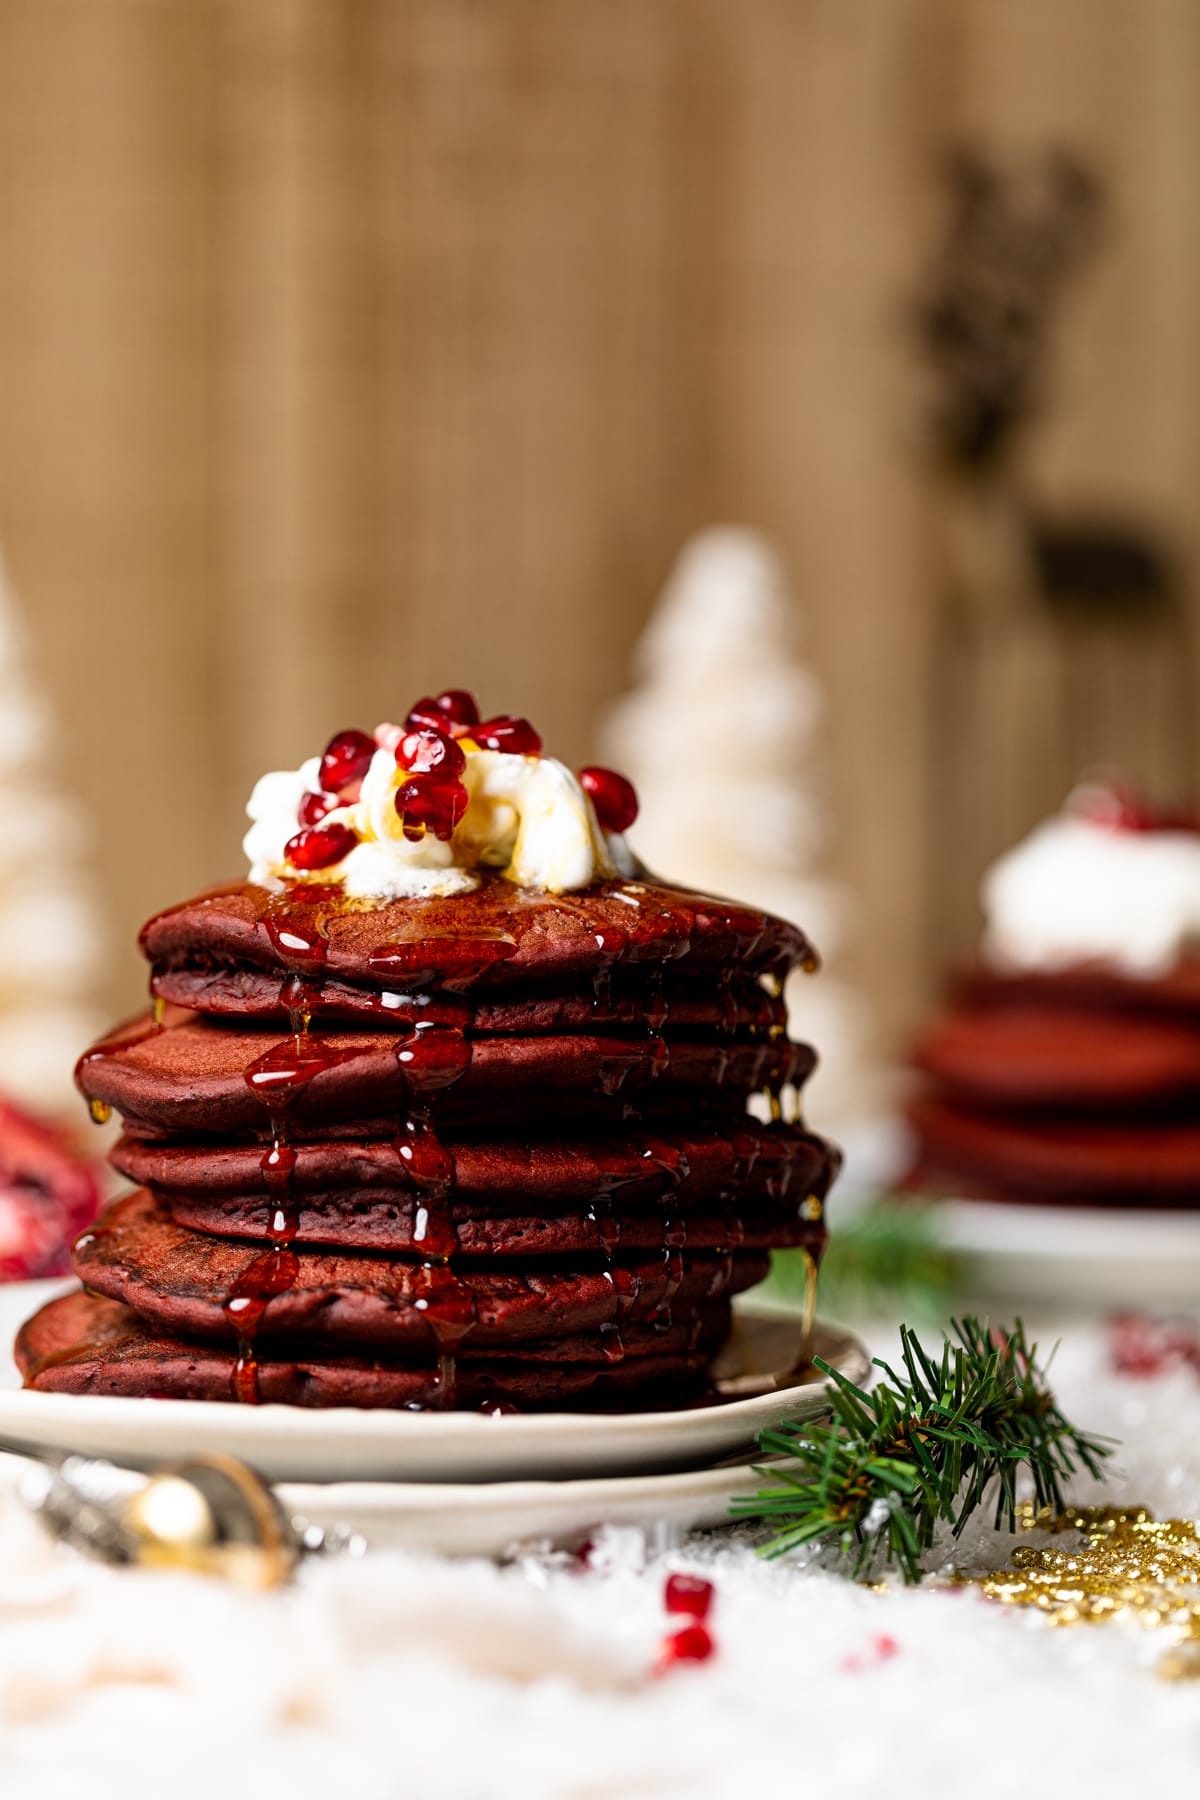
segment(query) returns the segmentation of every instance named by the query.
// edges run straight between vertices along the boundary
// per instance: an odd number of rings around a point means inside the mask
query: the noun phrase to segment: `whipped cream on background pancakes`
[[[527,721],[506,715],[482,722],[473,697],[459,690],[417,702],[403,725],[381,724],[372,734],[344,731],[296,770],[271,772],[258,780],[247,806],[252,825],[243,843],[254,883],[315,881],[340,884],[348,897],[385,900],[453,895],[477,888],[483,871],[493,871],[516,885],[559,893],[586,888],[596,881],[636,872],[622,834],[636,815],[637,799],[628,783],[610,770],[590,769],[575,774],[560,761],[542,753],[540,738]]]
[[[1154,817],[1108,787],[1086,786],[1076,790],[1061,813],[1037,826],[1029,836],[996,862],[984,877],[981,894],[986,923],[983,945],[985,957],[995,968],[1050,971],[1096,962],[1133,977],[1151,978],[1169,971],[1200,944],[1200,822]]]

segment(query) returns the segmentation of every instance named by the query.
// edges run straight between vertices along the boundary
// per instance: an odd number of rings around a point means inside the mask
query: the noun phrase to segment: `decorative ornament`
[[[1195,1521],[1174,1519],[1159,1521],[1145,1508],[1078,1508],[1065,1511],[1023,1503],[1017,1510],[1017,1528],[1058,1534],[1078,1533],[1083,1542],[1070,1548],[1018,1546],[1008,1568],[982,1576],[957,1578],[956,1585],[971,1585],[1002,1605],[1034,1608],[1052,1627],[1124,1621],[1170,1634],[1175,1640],[1155,1665],[1163,1679],[1200,1679],[1200,1528]]]
[[[211,1456],[182,1462],[159,1471],[130,1499],[122,1516],[135,1541],[134,1559],[140,1566],[170,1568],[220,1576],[245,1586],[267,1588],[279,1585],[292,1575],[302,1549],[274,1491],[252,1469],[230,1457]]]
[[[305,1554],[337,1552],[359,1555],[365,1547],[359,1537],[339,1527],[326,1533],[286,1514],[273,1488],[251,1468],[232,1457],[212,1455],[169,1464],[143,1480],[104,1461],[76,1456],[40,1459],[22,1479],[21,1496],[55,1537],[86,1555],[113,1565],[171,1569],[214,1576],[251,1588],[271,1588],[288,1581]]]
[[[0,807],[5,853],[0,883],[0,921],[7,943],[20,945],[20,956],[8,958],[0,1001],[0,1087],[5,1097],[54,1115],[78,1104],[71,1077],[78,1044],[93,1035],[92,994],[99,964],[100,935],[80,848],[88,842],[88,828],[77,804],[58,789],[54,752],[56,724],[31,675],[19,601],[0,561]],[[9,1233],[7,1202],[0,1210],[0,1239]]]
[[[836,959],[848,906],[846,896],[819,872],[829,831],[826,811],[810,771],[824,701],[818,683],[795,648],[800,608],[771,541],[747,529],[728,526],[702,531],[685,544],[635,651],[635,688],[615,704],[601,728],[601,746],[619,768],[627,770],[639,803],[635,842],[638,857],[652,870],[669,870],[672,879],[712,894],[731,894],[801,925],[828,959]],[[820,1065],[805,1090],[806,1111],[822,1122],[869,1112],[871,1099],[863,1068],[866,1021],[860,997],[830,975],[813,984],[798,970],[787,983],[787,999],[795,1035],[821,1045]]]

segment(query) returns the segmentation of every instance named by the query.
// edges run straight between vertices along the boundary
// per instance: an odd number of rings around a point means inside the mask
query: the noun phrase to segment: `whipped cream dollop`
[[[478,887],[482,871],[493,871],[515,884],[555,892],[585,888],[596,880],[634,873],[634,865],[621,833],[605,831],[581,779],[559,760],[541,753],[485,747],[469,734],[475,721],[446,718],[446,732],[417,725],[418,747],[408,727],[379,726],[372,741],[357,733],[364,746],[365,771],[333,792],[324,786],[334,748],[293,770],[269,772],[256,783],[246,810],[252,822],[243,844],[253,883],[312,881],[341,884],[347,896],[382,900],[453,895]],[[423,824],[420,799],[425,790],[440,798],[424,809],[432,823]],[[529,727],[527,740],[541,743]]]
[[[1184,829],[1126,828],[1068,807],[1063,813],[1043,823],[988,870],[981,887],[986,923],[983,952],[995,966],[1050,971],[1081,963],[1103,963],[1123,973],[1148,978],[1167,972],[1188,950],[1200,944],[1200,833]]]

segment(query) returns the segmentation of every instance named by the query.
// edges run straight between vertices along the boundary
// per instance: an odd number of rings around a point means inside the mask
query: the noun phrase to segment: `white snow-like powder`
[[[815,1559],[765,1564],[740,1532],[708,1534],[665,1549],[630,1530],[602,1534],[587,1573],[552,1555],[506,1568],[386,1552],[357,1563],[313,1563],[292,1591],[253,1597],[202,1579],[100,1570],[47,1547],[13,1501],[0,1511],[0,1756],[6,1800],[169,1792],[175,1800],[254,1800],[352,1793],[360,1800],[424,1794],[456,1800],[599,1800],[602,1796],[734,1798],[774,1792],[853,1800],[920,1793],[926,1800],[1010,1800],[1013,1792],[1123,1800],[1131,1792],[1191,1792],[1200,1755],[1200,1684],[1164,1684],[1151,1671],[1164,1635],[1121,1626],[1051,1631],[1033,1615],[990,1605],[971,1590],[870,1592]],[[1163,1515],[1200,1516],[1200,1381],[1186,1373],[1141,1383],[1108,1374],[1099,1333],[1075,1331],[1054,1366],[1054,1387],[1070,1417],[1125,1440],[1105,1499],[1149,1503]],[[662,1584],[671,1567],[699,1569],[717,1583],[714,1660],[647,1679],[663,1629]],[[976,1523],[955,1555],[970,1572],[1004,1565],[1014,1540]]]

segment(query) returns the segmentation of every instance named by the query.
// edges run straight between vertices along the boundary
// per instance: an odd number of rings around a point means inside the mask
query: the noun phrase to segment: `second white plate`
[[[1195,1312],[1200,1305],[1200,1214],[1147,1208],[1115,1209],[1013,1205],[971,1200],[934,1201],[939,1238],[963,1263],[963,1278],[973,1291],[1014,1300],[1083,1308],[1166,1308]]]

